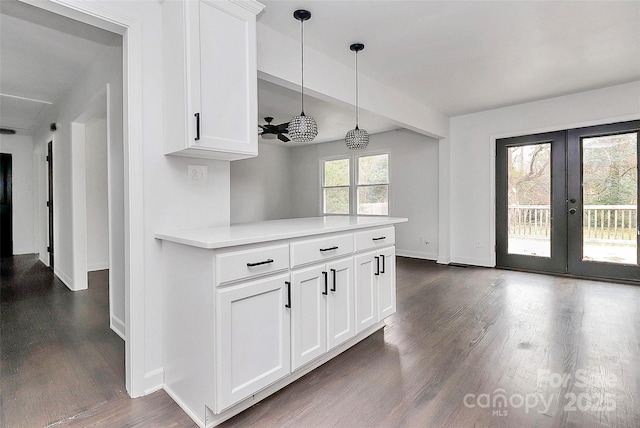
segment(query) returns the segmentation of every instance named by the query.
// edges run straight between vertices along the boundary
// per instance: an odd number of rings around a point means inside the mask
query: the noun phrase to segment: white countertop
[[[156,232],[155,237],[159,239],[202,248],[213,249],[285,239],[382,226],[409,221],[407,218],[391,217],[331,216],[321,217],[299,218],[237,224],[227,226],[176,231]]]

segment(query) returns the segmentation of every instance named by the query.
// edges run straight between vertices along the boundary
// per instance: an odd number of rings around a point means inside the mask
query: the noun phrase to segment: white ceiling
[[[121,42],[121,36],[12,0],[0,0],[0,93],[48,102],[54,104],[59,102],[106,47]],[[14,128],[25,131],[30,131],[38,120],[42,119],[44,110],[48,108],[48,104],[6,97],[1,98],[0,125]]]
[[[640,2],[549,2],[527,1],[518,2],[380,1],[305,1],[265,0],[266,8],[258,20],[298,41],[300,24],[291,17],[295,9],[308,8],[313,18],[305,23],[306,43],[352,68],[353,54],[348,47],[352,42],[363,42],[367,47],[359,56],[361,74],[365,74],[451,116],[618,84],[640,79]],[[91,64],[105,46],[121,42],[120,36],[11,0],[0,0],[0,92],[56,103]],[[315,142],[339,140],[354,125],[353,108],[307,97],[306,108],[318,120],[320,132]],[[259,117],[273,116],[275,124],[287,121],[299,111],[299,93],[260,80],[259,85]],[[394,122],[362,111],[360,125],[372,134],[396,128]],[[0,111],[0,125],[10,112],[9,103],[3,102]],[[40,118],[46,106],[37,111]]]
[[[348,50],[351,43],[362,42],[367,46],[359,56],[359,71],[450,116],[479,111],[639,80],[640,74],[640,1],[620,2],[464,1],[303,1],[265,0],[266,9],[259,17],[260,22],[294,39],[299,40],[300,25],[291,15],[297,8],[307,8],[312,14],[311,20],[305,22],[305,43],[349,66],[353,67],[353,53]]]

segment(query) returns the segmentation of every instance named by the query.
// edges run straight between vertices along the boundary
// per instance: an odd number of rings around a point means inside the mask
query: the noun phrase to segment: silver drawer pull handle
[[[266,264],[272,263],[275,261],[272,259],[267,259],[267,260],[259,262],[251,263],[247,263],[247,267],[253,267]]]
[[[320,251],[322,252],[334,250],[336,250],[340,247],[336,246],[334,246],[332,247],[322,249],[321,247]]]
[[[387,238],[385,236],[381,236],[383,237],[372,238],[373,241],[383,240]]]

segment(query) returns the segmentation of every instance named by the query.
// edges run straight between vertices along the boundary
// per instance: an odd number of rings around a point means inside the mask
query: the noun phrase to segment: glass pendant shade
[[[288,134],[291,140],[298,142],[308,142],[313,140],[317,135],[318,131],[316,122],[314,118],[306,115],[302,111],[301,115],[292,118],[289,123],[288,130]]]
[[[359,106],[358,102],[359,98],[358,87],[358,52],[364,49],[364,45],[360,43],[355,43],[350,46],[350,50],[355,52],[355,71],[356,103],[355,107],[356,119],[356,123],[355,128],[347,132],[345,136],[345,143],[349,150],[360,150],[366,148],[369,142],[369,135],[367,131],[359,128],[358,124],[359,116]]]
[[[363,129],[359,129],[356,125],[356,128],[348,131],[345,137],[345,143],[348,148],[352,150],[359,150],[364,148],[368,146],[369,140],[369,135],[367,131]]]
[[[304,112],[304,26],[303,22],[311,18],[311,12],[304,10],[296,10],[293,15],[295,19],[299,20],[301,25],[301,106],[302,104],[301,114],[292,118],[289,122],[287,133],[292,141],[297,142],[308,142],[314,140],[318,132],[317,124],[314,118],[310,116],[306,116]]]

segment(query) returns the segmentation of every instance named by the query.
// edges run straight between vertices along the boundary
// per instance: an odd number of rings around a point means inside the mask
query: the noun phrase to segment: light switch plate
[[[207,185],[208,181],[208,167],[203,165],[188,165],[188,185],[203,186]]]

